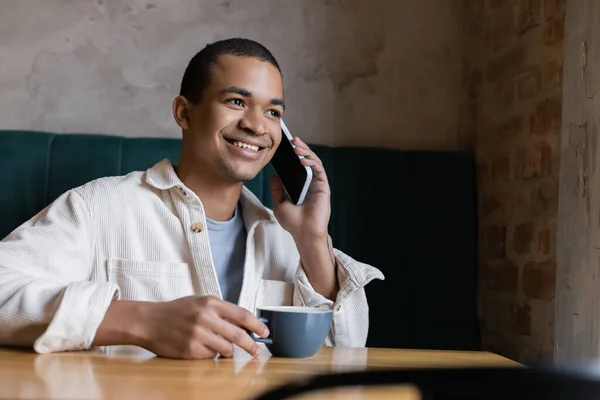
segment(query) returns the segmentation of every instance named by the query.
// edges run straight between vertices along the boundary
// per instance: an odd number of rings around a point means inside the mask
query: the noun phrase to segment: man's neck
[[[225,182],[220,178],[200,173],[205,169],[188,167],[188,164],[180,164],[176,169],[176,173],[185,186],[191,190],[199,197],[202,202],[205,212],[207,218],[217,221],[225,221],[232,218],[240,198],[243,183],[231,182]]]

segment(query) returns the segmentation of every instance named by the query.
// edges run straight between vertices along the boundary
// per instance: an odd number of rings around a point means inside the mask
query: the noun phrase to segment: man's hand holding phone
[[[283,183],[275,176],[271,177],[271,185],[275,215],[282,227],[292,234],[297,243],[304,240],[321,239],[324,244],[324,240],[328,235],[328,225],[330,217],[330,188],[325,170],[321,161],[305,142],[296,136],[293,141],[295,155],[304,157],[297,161],[312,170],[312,179],[309,185],[305,196],[301,205],[296,205],[291,200],[285,199]],[[281,141],[287,140],[284,136]]]
[[[284,191],[285,180],[271,177],[271,186],[275,216],[283,228],[293,236],[300,254],[302,265],[312,286],[317,292],[334,301],[339,289],[337,278],[336,262],[330,237],[328,233],[328,226],[331,213],[330,199],[331,193],[326,172],[322,162],[306,143],[296,136],[291,142],[294,146],[295,158],[289,158],[289,163],[298,162],[312,171],[312,179],[308,187],[302,204],[298,205],[285,198]],[[281,147],[287,139],[283,133]]]

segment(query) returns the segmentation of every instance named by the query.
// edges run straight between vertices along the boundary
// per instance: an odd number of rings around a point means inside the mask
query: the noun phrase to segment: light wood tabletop
[[[321,373],[360,371],[393,367],[453,367],[457,366],[480,367],[520,367],[518,363],[494,354],[485,352],[347,348],[323,348],[314,357],[306,359],[287,359],[272,357],[256,361],[242,356],[231,359],[200,360],[194,361],[142,357],[110,356],[88,352],[78,352],[40,355],[28,350],[0,348],[0,399],[215,399],[219,400],[240,399],[250,399],[275,386]],[[327,395],[298,398],[341,399],[393,398],[418,399],[417,394],[406,388],[400,397],[401,391],[387,392],[380,390],[366,390],[347,392],[327,392]]]

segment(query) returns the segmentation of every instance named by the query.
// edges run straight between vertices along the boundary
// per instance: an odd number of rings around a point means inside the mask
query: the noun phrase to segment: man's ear
[[[173,109],[173,115],[176,123],[184,130],[188,130],[190,127],[190,103],[185,97],[181,96],[177,96],[173,101],[172,107]]]

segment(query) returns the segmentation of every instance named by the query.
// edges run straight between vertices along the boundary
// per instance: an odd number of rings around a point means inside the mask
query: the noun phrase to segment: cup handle
[[[258,336],[252,332],[248,330],[245,331],[257,342],[260,343],[268,344],[272,344],[273,342],[271,338],[262,338]],[[258,319],[260,320],[260,321],[266,324],[268,324],[268,319],[264,317],[262,317]]]

